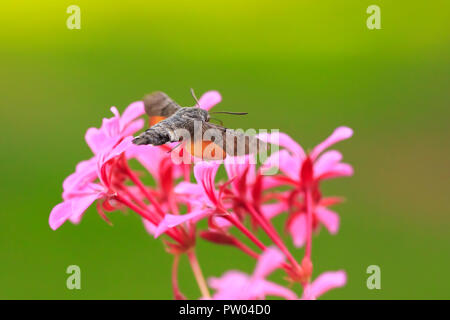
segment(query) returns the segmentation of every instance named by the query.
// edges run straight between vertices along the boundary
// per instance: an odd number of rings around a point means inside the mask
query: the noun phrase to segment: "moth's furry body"
[[[258,152],[267,148],[267,144],[253,136],[246,135],[242,132],[231,130],[209,122],[210,118],[208,111],[198,108],[182,108],[172,100],[164,92],[155,92],[144,97],[144,102],[146,113],[151,117],[160,117],[165,118],[142,133],[132,141],[134,144],[141,145],[151,144],[156,146],[171,142],[177,142],[187,138],[181,134],[188,132],[189,143],[197,139],[203,139],[205,132],[211,139],[202,141],[211,141],[222,149],[228,154],[234,156],[248,154],[251,152]],[[200,129],[198,134],[195,129]],[[200,133],[200,137],[195,136]]]
[[[133,143],[140,145],[144,144],[161,145],[170,142],[178,142],[182,137],[178,134],[180,133],[179,129],[184,129],[188,130],[192,137],[194,134],[194,125],[195,121],[204,122],[209,122],[209,115],[207,111],[199,108],[179,108],[174,114],[151,127],[133,140]]]

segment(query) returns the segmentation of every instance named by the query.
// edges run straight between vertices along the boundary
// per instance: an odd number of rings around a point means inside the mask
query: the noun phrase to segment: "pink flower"
[[[323,225],[333,234],[339,230],[339,216],[328,208],[341,200],[336,197],[323,197],[319,187],[322,180],[353,174],[352,166],[342,162],[342,155],[336,150],[326,151],[332,144],[350,137],[353,131],[345,127],[336,128],[333,134],[307,154],[300,145],[283,133],[259,135],[260,139],[283,146],[281,150],[272,154],[262,166],[253,165],[250,157],[227,157],[223,163],[229,179],[216,184],[215,177],[222,161],[205,162],[190,153],[192,145],[187,143],[177,150],[194,162],[193,170],[196,182],[190,183],[190,163],[178,162],[171,151],[175,144],[160,146],[138,146],[132,144],[132,136],[144,126],[144,120],[139,118],[144,112],[144,105],[141,101],[130,104],[121,116],[115,107],[111,108],[114,117],[104,119],[100,128],[90,128],[86,133],[85,139],[94,154],[91,159],[80,162],[74,172],[63,181],[63,201],[52,209],[49,219],[50,227],[55,230],[68,220],[77,224],[88,208],[95,202],[99,215],[108,222],[105,212],[130,209],[142,218],[146,230],[156,238],[163,233],[167,236],[162,240],[167,251],[174,256],[172,271],[172,285],[175,299],[185,298],[178,285],[178,266],[181,255],[186,255],[203,298],[210,299],[209,289],[196,255],[197,236],[217,244],[234,247],[258,261],[252,275],[234,270],[224,273],[221,277],[208,279],[210,287],[215,290],[214,299],[264,299],[268,296],[276,296],[288,299],[297,299],[297,295],[288,288],[268,280],[268,276],[278,268],[285,272],[289,283],[300,283],[303,287],[302,299],[315,299],[329,290],[346,285],[345,271],[325,272],[311,283],[313,264],[311,259],[312,233]],[[289,250],[270,219],[284,211],[288,212],[286,227],[292,235],[295,246],[305,246],[305,252],[300,264]],[[221,95],[216,91],[207,91],[196,104],[207,111],[221,101]],[[149,186],[141,180],[141,172],[133,170],[127,162],[135,158],[154,179],[156,186]],[[264,170],[277,166],[282,173],[275,175],[264,175]],[[198,220],[208,219],[208,227],[198,232],[202,224],[197,225]],[[148,119],[149,123],[161,121],[165,117],[155,116]],[[286,185],[292,187],[281,190],[272,188]],[[258,237],[261,232],[265,233],[264,242]],[[247,246],[246,241],[250,241],[257,249]],[[250,229],[245,225],[248,221],[254,228]],[[239,230],[245,241],[236,234]],[[187,214],[179,214],[184,209]]]
[[[216,162],[207,162],[203,161],[197,163],[194,167],[194,175],[198,184],[186,182],[182,182],[175,188],[175,192],[179,194],[184,195],[186,199],[192,207],[192,209],[189,213],[182,215],[178,215],[166,214],[161,223],[159,224],[155,234],[155,238],[167,230],[185,222],[195,222],[203,218],[216,213],[222,214],[227,213],[222,203],[221,198],[222,191],[216,190],[214,181],[218,169],[221,163]]]
[[[72,193],[76,192],[84,187],[88,184],[93,182],[98,178],[97,167],[97,159],[94,155],[94,157],[88,160],[82,161],[77,164],[75,172],[66,178],[63,183],[63,194],[62,196],[64,200],[70,199]]]
[[[312,218],[313,218],[312,225],[312,230],[317,232],[322,224],[328,230],[330,234],[334,235],[339,231],[340,218],[338,214],[327,207],[340,202],[341,200],[337,198],[329,197],[331,198],[323,198],[314,206]],[[307,239],[306,209],[303,203],[298,204],[300,209],[292,213],[286,223],[288,229],[292,236],[294,245],[297,247],[301,247],[306,243]]]
[[[337,271],[335,272],[327,272],[323,273],[318,277],[310,284],[306,285],[302,296],[302,300],[314,300],[328,291],[336,288],[343,287],[346,283],[347,279],[345,271]]]
[[[109,151],[97,155],[96,162],[90,161],[80,163],[77,167],[77,171],[72,177],[73,181],[66,182],[72,186],[67,190],[64,201],[54,207],[50,214],[49,221],[50,226],[54,231],[61,226],[65,221],[70,220],[75,223],[79,221],[86,210],[95,200],[102,199],[108,199],[116,193],[112,188],[112,183],[113,163],[131,144],[132,137],[128,137]],[[99,182],[95,183],[88,181],[72,185],[74,181],[80,181],[85,177],[91,174],[94,169]]]
[[[144,109],[144,105],[142,101],[138,101],[131,104],[127,107],[122,116],[121,117],[116,107],[112,107],[111,112],[115,115],[111,118],[104,118],[100,128],[89,128],[86,133],[85,139],[94,154],[100,153],[106,150],[109,150],[124,138],[133,134],[142,129],[144,125],[144,119],[136,119],[145,113]]]
[[[233,199],[233,211],[242,219],[244,215],[248,210],[249,206],[254,207],[257,211],[261,211],[266,217],[274,216],[288,209],[288,205],[284,202],[272,203],[263,204],[263,191],[279,185],[266,180],[273,180],[273,176],[266,176],[262,175],[260,170],[257,170],[256,166],[252,161],[251,156],[246,155],[239,157],[227,157],[224,161],[224,166],[230,181],[230,189],[224,190],[225,197]]]
[[[171,160],[170,147],[163,145],[164,146],[141,145],[132,145],[126,152],[127,159],[134,158],[139,161],[142,166],[151,174],[158,186],[162,192],[171,192],[173,189],[173,180],[182,177],[184,174],[186,169],[189,170],[184,164],[176,164]]]
[[[213,91],[208,91],[201,96],[199,100],[199,104],[200,108],[207,110],[209,110],[217,104],[221,102],[222,98],[219,92],[215,91],[211,90]]]
[[[219,300],[236,300],[265,299],[266,296],[277,296],[289,299],[296,299],[297,297],[295,293],[284,287],[265,279],[270,274],[276,269],[279,268],[284,261],[284,256],[278,249],[270,247],[265,250],[263,254],[259,258],[254,273],[250,276],[244,273],[237,271],[232,271],[226,272],[221,278],[210,278],[208,282],[210,287],[217,290],[212,299]]]
[[[199,103],[194,106],[197,106],[205,110],[210,110],[212,107],[221,102],[221,96],[219,92],[215,91],[208,91],[202,95],[198,102]],[[167,117],[161,116],[150,116],[149,119],[149,125],[152,126],[165,119]]]
[[[312,201],[311,206],[312,218],[311,225],[313,230],[317,230],[320,224],[323,224],[331,234],[336,234],[339,228],[339,216],[322,204],[319,186],[320,181],[326,179],[353,175],[353,169],[350,165],[342,162],[342,154],[337,151],[333,150],[322,153],[330,146],[342,140],[348,139],[352,136],[353,132],[349,127],[339,127],[326,139],[314,148],[311,153],[307,155],[304,151],[302,147],[287,135],[283,133],[279,133],[270,135],[261,135],[260,139],[276,143],[285,148],[271,155],[266,161],[263,166],[263,170],[276,166],[287,176],[286,182],[296,187],[289,197],[288,206],[292,208],[296,205],[297,209],[292,212],[290,217],[287,221],[287,228],[293,236],[294,244],[298,247],[303,246],[307,240],[308,236],[307,223],[307,210],[306,199],[303,199],[303,203],[299,203],[295,200],[299,194],[305,196],[306,192],[310,193]]]
[[[325,179],[344,176],[351,176],[353,173],[353,168],[348,164],[341,162],[342,158],[342,154],[334,150],[328,151],[322,154],[322,152],[337,142],[350,138],[353,134],[353,130],[347,127],[338,127],[330,136],[321,143],[315,147],[309,155],[305,154],[303,148],[285,133],[267,134],[259,135],[259,139],[273,143],[276,143],[285,148],[271,155],[264,164],[264,168],[267,169],[274,166],[277,167],[296,184],[303,185],[319,181]],[[303,172],[308,161],[313,162],[312,172]]]
[[[126,153],[127,158],[136,158],[152,176],[157,184],[157,189],[155,191],[162,208],[166,209],[173,212],[178,210],[176,200],[173,195],[174,191],[173,183],[175,179],[182,177],[189,177],[189,173],[190,165],[182,163],[176,164],[172,160],[170,151],[176,144],[171,145],[155,146],[148,145],[146,146],[138,146],[134,145],[129,148]],[[199,103],[200,108],[208,110],[222,101],[220,93],[216,91],[209,91],[200,96]],[[144,225],[148,233],[152,234],[156,237],[163,233],[160,227],[159,231],[154,224],[143,218]]]
[[[177,179],[183,176],[189,178],[190,174],[190,165],[182,163],[178,164],[171,160],[170,146],[134,145],[126,150],[126,158],[136,158],[141,164],[151,175],[155,181],[156,185],[154,188],[146,188],[154,195],[155,201],[157,201],[164,212],[173,212],[178,214],[178,204],[179,200],[174,191],[174,184]],[[154,236],[157,227],[145,218],[143,220],[147,232]],[[132,193],[140,202],[147,196],[138,190]],[[148,207],[152,212],[154,208]]]
[[[230,185],[232,194],[245,200],[253,199],[252,198],[251,190],[256,181],[257,174],[256,171],[256,166],[251,160],[251,156],[247,155],[245,156],[231,157],[227,157],[224,161],[224,166],[227,173],[229,179],[233,179]]]
[[[111,119],[104,118],[101,128],[89,128],[86,133],[85,140],[95,155],[109,152],[126,137],[131,135],[142,128],[144,124],[144,119],[135,120],[144,113],[144,106],[142,100],[131,104],[127,107],[122,116],[120,116],[118,110],[114,107],[110,108],[114,115]],[[73,189],[81,188],[87,184],[92,182],[98,177],[96,164],[98,160],[95,156],[88,160],[82,161],[76,166],[75,173],[68,176],[63,183],[63,199],[69,198],[70,194]]]

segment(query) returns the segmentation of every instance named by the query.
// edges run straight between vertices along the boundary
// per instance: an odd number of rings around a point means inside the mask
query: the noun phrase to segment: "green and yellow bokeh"
[[[7,1],[1,3],[0,34],[1,169],[0,258],[0,299],[172,299],[170,283],[171,256],[166,253],[160,241],[149,236],[135,214],[111,213],[112,227],[105,223],[91,207],[78,227],[68,223],[55,232],[48,227],[48,216],[52,207],[61,200],[62,180],[74,170],[76,163],[92,156],[83,138],[88,127],[100,126],[102,117],[111,117],[109,107],[115,105],[121,110],[150,91],[162,89],[183,105],[193,105],[188,88],[194,88],[198,94],[211,89],[219,90],[224,97],[219,110],[250,112],[246,117],[222,116],[228,128],[277,128],[289,134],[307,149],[324,139],[336,126],[347,125],[355,130],[354,138],[336,146],[355,169],[355,177],[324,183],[325,194],[343,196],[348,200],[335,209],[341,214],[341,228],[337,236],[330,236],[324,229],[313,241],[315,276],[322,271],[344,269],[348,274],[348,286],[323,296],[328,299],[354,299],[449,298],[450,240],[449,171],[450,36],[449,1],[443,1],[240,1],[18,1]],[[199,239],[197,251],[205,276],[218,276],[228,269],[239,269],[251,273],[255,261],[231,248],[214,246]],[[182,260],[180,273],[182,290],[189,298],[198,298],[199,293],[187,261]],[[382,289],[370,291],[366,286],[366,268],[374,263],[382,268]],[[72,264],[80,265],[82,275],[82,290],[66,289],[66,267]],[[81,30],[68,30],[66,8],[73,3],[81,7]],[[368,30],[366,8],[374,3],[381,7],[381,30]],[[304,251],[295,249],[295,254],[300,260]],[[277,226],[282,230],[282,219],[276,219]]]

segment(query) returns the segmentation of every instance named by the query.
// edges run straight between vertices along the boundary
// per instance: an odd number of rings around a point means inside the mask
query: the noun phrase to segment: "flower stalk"
[[[204,298],[210,299],[212,297],[211,296],[204,277],[197,259],[194,249],[192,247],[187,253],[188,258],[193,272],[201,293]]]
[[[341,201],[336,197],[323,197],[320,188],[322,181],[333,178],[351,176],[354,170],[350,165],[342,162],[342,154],[335,150],[326,151],[331,145],[351,137],[354,132],[348,127],[339,127],[327,138],[306,154],[301,146],[285,133],[261,134],[257,138],[271,144],[278,144],[282,149],[272,153],[261,166],[251,163],[249,156],[237,157],[228,156],[222,163],[196,160],[195,164],[175,163],[168,152],[170,146],[132,145],[133,135],[143,128],[145,121],[140,118],[146,112],[142,100],[131,104],[121,116],[115,107],[111,108],[114,117],[103,120],[101,128],[88,128],[85,139],[93,154],[92,158],[78,163],[75,172],[63,181],[63,201],[54,207],[49,216],[50,227],[55,230],[67,221],[79,223],[88,207],[95,203],[99,214],[104,220],[111,224],[108,214],[114,211],[129,209],[141,217],[147,232],[155,238],[164,235],[162,240],[168,253],[173,255],[171,274],[172,291],[175,299],[186,299],[179,289],[178,276],[180,256],[186,255],[203,299],[263,299],[270,294],[288,299],[298,299],[297,294],[284,286],[267,280],[267,276],[277,269],[284,270],[290,282],[298,282],[303,286],[302,299],[315,299],[328,290],[344,286],[347,280],[345,271],[325,272],[312,281],[312,242],[316,230],[322,225],[332,234],[336,234],[339,228],[339,215],[328,208]],[[207,283],[196,255],[196,245],[198,237],[219,245],[227,245],[238,249],[257,262],[252,276],[233,270],[226,273],[220,278],[209,278]],[[305,252],[300,265],[270,220],[277,215],[285,215],[286,231],[291,235],[294,246]],[[155,186],[146,185],[128,163],[131,158],[137,160],[155,180]],[[221,101],[221,95],[214,90],[204,94],[197,103],[199,107],[207,110]],[[238,231],[260,249],[255,252],[231,233],[230,229]],[[223,163],[229,179],[221,184],[215,181],[217,171]],[[251,221],[251,226],[261,228],[270,240],[265,243],[247,225],[246,220]],[[262,171],[275,166],[281,171],[274,176],[264,176]],[[197,222],[208,218],[208,227],[203,230]],[[197,183],[191,182],[191,169]],[[283,186],[287,191],[278,191],[277,186]],[[209,288],[216,292],[211,296]]]

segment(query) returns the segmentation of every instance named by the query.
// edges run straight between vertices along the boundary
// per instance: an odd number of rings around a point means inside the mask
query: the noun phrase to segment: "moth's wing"
[[[240,131],[229,129],[228,128],[224,135],[224,140],[225,150],[228,155],[235,156],[241,156],[249,154],[257,154],[263,152],[267,152],[268,146],[267,144],[256,137],[251,135],[247,135]]]
[[[201,132],[195,132],[194,127],[194,122],[186,124],[186,129],[190,132],[190,136],[185,143],[185,148],[187,152],[196,157],[205,160],[221,160],[226,157],[226,153],[213,142],[209,139],[205,139],[204,134],[206,130],[211,128],[208,122],[202,122]],[[226,128],[220,127],[215,129],[213,133],[221,138],[222,132]]]
[[[161,91],[157,91],[147,95],[143,98],[145,110],[146,114],[150,117],[150,127],[161,121],[169,117],[181,108],[178,104],[171,99],[168,95]]]
[[[207,122],[203,123],[203,140],[209,142],[213,142],[217,150],[214,152],[216,157],[220,154],[220,150],[231,156],[241,156],[249,154],[256,154],[264,151],[267,152],[268,148],[267,144],[254,136],[244,134],[243,131],[228,129],[218,125]],[[213,146],[209,147],[211,152]],[[224,159],[226,155],[222,155]]]

